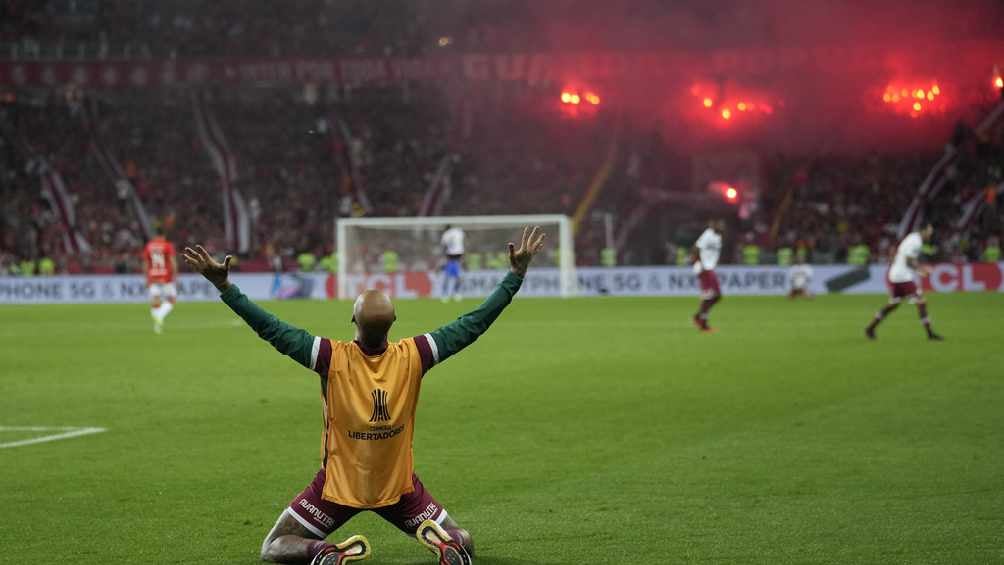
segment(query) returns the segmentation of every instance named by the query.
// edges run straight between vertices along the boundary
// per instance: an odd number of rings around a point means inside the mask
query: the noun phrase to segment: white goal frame
[[[557,224],[559,229],[558,242],[560,253],[559,259],[560,295],[564,297],[574,296],[578,289],[575,268],[574,240],[571,219],[565,215],[555,214],[543,215],[493,215],[404,217],[338,218],[335,223],[335,242],[338,255],[338,284],[337,295],[339,299],[352,298],[347,295],[348,276],[347,252],[348,246],[347,236],[349,227],[365,227],[372,228],[389,227],[393,228],[473,224],[492,226],[510,225],[514,227],[522,225]],[[506,242],[500,242],[500,247]]]

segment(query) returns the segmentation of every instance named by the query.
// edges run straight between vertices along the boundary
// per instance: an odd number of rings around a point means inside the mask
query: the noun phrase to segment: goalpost
[[[490,216],[387,217],[383,218],[338,218],[335,224],[335,241],[338,261],[337,294],[339,299],[353,298],[350,294],[350,280],[353,276],[384,273],[383,254],[388,251],[395,253],[399,271],[430,272],[438,270],[443,258],[443,251],[440,246],[440,237],[447,226],[461,227],[465,233],[465,270],[491,270],[508,269],[507,242],[519,243],[522,227],[529,225],[541,226],[548,233],[548,241],[543,252],[533,261],[531,271],[556,273],[561,297],[573,296],[577,288],[574,246],[570,219],[564,215],[502,215]]]

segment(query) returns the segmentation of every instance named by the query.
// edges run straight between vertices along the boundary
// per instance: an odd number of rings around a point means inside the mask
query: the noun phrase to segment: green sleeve
[[[520,288],[524,278],[510,271],[483,303],[474,310],[461,316],[456,320],[434,331],[429,334],[435,342],[437,354],[435,362],[439,363],[460,351],[477,340],[488,328],[511,302],[513,298]]]
[[[308,332],[281,321],[277,317],[258,306],[242,293],[236,285],[231,284],[221,295],[222,300],[238,315],[263,339],[268,342],[281,353],[290,357],[307,368],[312,368],[312,353],[315,337]]]

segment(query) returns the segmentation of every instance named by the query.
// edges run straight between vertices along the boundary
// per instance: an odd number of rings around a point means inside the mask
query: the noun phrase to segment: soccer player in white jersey
[[[722,247],[722,236],[724,229],[724,220],[710,220],[707,228],[701,235],[696,242],[692,252],[694,260],[693,269],[698,278],[701,294],[701,300],[699,309],[692,320],[701,332],[713,332],[708,323],[709,310],[721,299],[721,291],[719,282],[714,270],[719,260]]]
[[[940,341],[944,338],[933,331],[927,312],[926,304],[916,276],[926,274],[926,269],[920,266],[919,259],[923,244],[931,239],[934,227],[928,223],[921,231],[909,233],[899,245],[887,275],[890,291],[889,302],[876,315],[864,332],[869,339],[876,339],[875,330],[882,320],[898,307],[902,300],[906,298],[917,306],[920,319],[930,340]]]
[[[809,286],[813,277],[813,270],[811,266],[806,263],[804,257],[800,256],[790,270],[790,291],[788,296],[791,300],[800,297],[812,298]]]
[[[444,303],[451,298],[459,301],[461,297],[460,291],[461,279],[461,263],[464,252],[464,244],[465,234],[461,228],[447,225],[441,237],[440,245],[446,257],[446,264],[444,268],[444,277],[442,291],[442,299]]]

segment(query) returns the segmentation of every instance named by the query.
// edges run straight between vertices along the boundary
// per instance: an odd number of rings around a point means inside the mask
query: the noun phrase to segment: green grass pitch
[[[878,342],[866,342],[861,329],[885,299],[878,296],[824,296],[812,301],[727,297],[713,312],[714,335],[698,335],[688,322],[697,299],[518,299],[479,342],[427,375],[417,420],[416,468],[428,488],[475,537],[480,563],[502,565],[569,563],[960,564],[1004,563],[1004,296],[935,294],[929,301],[933,320],[948,342],[927,343],[912,306],[905,305],[880,328]],[[0,450],[0,563],[256,564],[261,540],[289,500],[307,484],[318,467],[321,415],[316,376],[276,353],[221,304],[179,304],[161,337],[152,334],[145,306],[0,307],[0,426],[101,426],[107,433]],[[429,564],[432,556],[374,515],[362,515],[333,537],[365,532],[375,547],[372,563]],[[285,320],[332,338],[351,338],[348,303],[266,303]],[[430,331],[475,303],[399,302],[394,338]],[[33,435],[0,431],[0,444]]]

